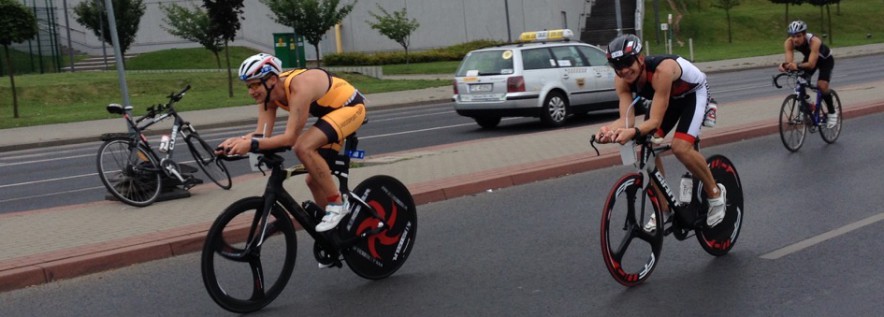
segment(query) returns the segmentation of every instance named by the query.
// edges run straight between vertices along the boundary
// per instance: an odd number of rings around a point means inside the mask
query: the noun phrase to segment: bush
[[[369,53],[353,52],[325,55],[323,59],[323,64],[329,66],[362,66],[377,65],[402,64],[406,63],[406,56],[404,51]],[[505,42],[491,40],[477,40],[444,48],[440,48],[409,53],[408,60],[411,63],[422,63],[442,61],[460,61],[469,52],[476,49],[497,45],[504,44]]]

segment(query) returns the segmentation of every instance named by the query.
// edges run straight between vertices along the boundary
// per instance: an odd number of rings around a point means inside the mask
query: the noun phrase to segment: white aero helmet
[[[792,22],[791,22],[787,28],[787,33],[790,35],[794,35],[799,33],[804,32],[807,30],[807,24],[804,22],[800,20],[796,20]]]
[[[243,61],[239,69],[238,76],[243,81],[247,81],[253,79],[257,79],[264,78],[272,73],[278,75],[282,70],[282,63],[280,59],[272,55],[264,53],[259,53],[249,57]]]

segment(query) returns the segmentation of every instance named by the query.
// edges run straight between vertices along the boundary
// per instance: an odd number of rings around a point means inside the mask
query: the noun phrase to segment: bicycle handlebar
[[[799,70],[797,71],[786,71],[774,76],[772,76],[772,81],[774,86],[779,89],[783,88],[778,82],[781,77],[794,77],[796,78],[805,76],[805,72],[803,70]]]

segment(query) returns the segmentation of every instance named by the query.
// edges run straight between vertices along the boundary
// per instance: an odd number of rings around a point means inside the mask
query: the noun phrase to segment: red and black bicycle
[[[602,213],[601,226],[601,248],[606,267],[614,279],[625,286],[635,286],[646,280],[654,270],[659,262],[664,236],[672,234],[680,241],[695,235],[702,248],[711,255],[720,256],[727,254],[739,237],[744,212],[742,186],[735,166],[729,159],[721,155],[713,155],[706,160],[715,180],[726,187],[726,215],[722,222],[711,228],[706,225],[706,217],[708,206],[701,182],[687,173],[683,176],[685,180],[678,200],[655,163],[655,157],[671,149],[669,144],[654,144],[651,134],[624,146],[621,155],[626,165],[633,164],[637,170],[620,178],[610,191]],[[666,221],[659,221],[653,226],[645,225],[652,215],[658,220],[664,219],[662,198],[667,202],[673,214]],[[655,185],[663,197],[659,197]],[[593,135],[591,144],[596,143]],[[699,147],[699,139],[694,146]]]

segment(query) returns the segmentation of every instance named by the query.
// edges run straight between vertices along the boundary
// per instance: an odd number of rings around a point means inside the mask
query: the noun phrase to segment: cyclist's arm
[[[641,134],[645,135],[658,128],[661,124],[664,116],[668,107],[673,83],[675,79],[681,77],[680,68],[675,60],[668,60],[663,62],[659,65],[651,83],[655,91],[648,119],[637,126]]]
[[[615,90],[619,99],[619,117],[614,121],[601,127],[599,131],[596,135],[596,139],[601,143],[613,142],[613,134],[617,129],[626,127],[627,119],[631,128],[635,123],[635,109],[629,109],[633,99],[631,90],[628,84],[618,76],[619,77],[615,77]]]
[[[822,40],[818,39],[817,37],[813,37],[809,43],[810,49],[810,53],[808,57],[806,62],[798,64],[797,67],[801,69],[807,70],[811,70],[815,68],[817,62],[819,57],[819,51],[822,44]]]
[[[308,70],[294,78],[291,82],[289,96],[288,94],[289,115],[284,133],[273,137],[268,140],[262,141],[259,145],[261,149],[288,147],[293,147],[305,126],[309,115],[309,108],[312,102],[319,99],[326,93],[329,88],[327,73],[320,70]]]
[[[791,64],[794,62],[794,47],[790,37],[785,40],[784,46],[785,54],[785,61],[784,63],[780,65],[779,69],[781,72],[784,71],[791,70],[785,66]]]

